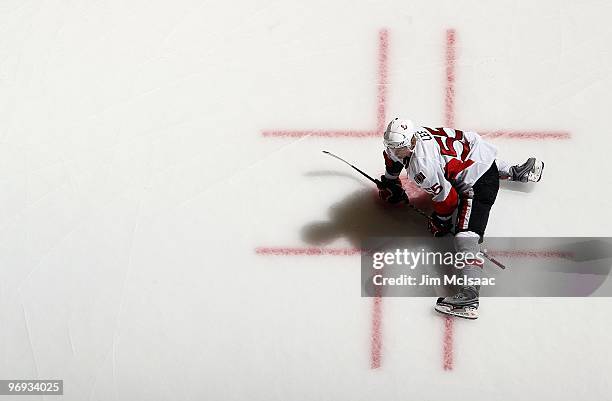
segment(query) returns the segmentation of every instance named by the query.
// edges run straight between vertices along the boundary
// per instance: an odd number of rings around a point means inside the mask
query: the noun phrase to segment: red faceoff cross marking
[[[386,99],[388,83],[388,63],[389,35],[387,29],[382,29],[379,33],[378,57],[376,125],[375,129],[339,130],[323,130],[319,129],[305,130],[264,130],[261,134],[265,137],[286,137],[284,138],[311,136],[337,138],[343,137],[354,138],[381,137],[385,127],[386,117]],[[455,119],[455,85],[456,79],[455,70],[456,54],[455,50],[456,38],[456,33],[454,29],[447,29],[446,34],[446,70],[445,99],[444,110],[446,127],[454,127]],[[567,131],[547,131],[513,130],[495,129],[497,130],[476,130],[481,136],[489,138],[505,138],[529,140],[562,140],[571,138]]]
[[[265,138],[289,138],[309,136],[337,138],[358,138],[381,137],[385,128],[386,116],[386,103],[388,83],[388,64],[389,34],[385,28],[379,31],[377,89],[376,127],[372,129],[354,130],[266,130],[261,133]],[[445,71],[445,85],[444,126],[449,127],[454,127],[455,119],[455,92],[456,75],[455,71],[456,59],[456,31],[449,28],[446,32]],[[325,255],[348,256],[361,254],[361,250],[356,248],[340,248],[276,247],[259,247],[255,250],[257,255],[274,256],[318,256]],[[476,130],[480,135],[489,139],[502,138],[528,140],[565,140],[570,138],[570,133],[563,131],[500,130]],[[382,297],[376,295],[373,299],[371,317],[370,368],[376,369],[381,367],[382,353]],[[444,370],[452,370],[454,361],[453,343],[454,321],[452,317],[444,317],[442,363]]]

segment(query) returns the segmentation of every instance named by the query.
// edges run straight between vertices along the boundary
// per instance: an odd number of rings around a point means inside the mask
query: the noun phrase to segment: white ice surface
[[[449,400],[611,400],[610,299],[485,299],[478,322],[455,321],[453,371],[442,370],[443,320],[432,312],[432,298],[384,299],[382,306],[382,366],[370,370],[371,299],[360,298],[358,256],[280,257],[255,255],[256,247],[304,247],[307,230],[323,226],[327,247],[351,247],[368,234],[426,233],[418,217],[404,214],[402,222],[379,208],[369,184],[320,150],[336,151],[374,174],[382,171],[380,139],[263,138],[266,129],[373,129],[376,125],[377,46],[379,29],[389,29],[388,117],[401,112],[423,124],[440,125],[444,120],[445,30],[457,31],[456,92],[456,126],[476,129],[565,130],[573,136],[565,141],[494,140],[504,158],[517,162],[534,153],[546,161],[545,179],[528,193],[502,189],[488,227],[489,236],[607,236],[610,229],[610,117],[612,5],[603,1],[462,1],[198,1],[113,1],[3,0],[0,13],[0,378],[64,379],[66,400]]]

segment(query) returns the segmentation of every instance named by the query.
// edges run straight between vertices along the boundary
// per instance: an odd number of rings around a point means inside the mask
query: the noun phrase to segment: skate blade
[[[544,162],[541,162],[541,167],[540,174],[538,178],[538,182],[537,180],[538,183],[541,179],[543,174],[544,166]]]
[[[538,182],[541,180],[544,168],[544,162],[540,161],[536,159],[533,171],[528,173],[528,181],[531,182]]]
[[[438,312],[442,314],[454,316],[466,319],[474,320],[478,318],[478,310],[474,308],[470,307],[464,308],[454,308],[448,305],[440,304],[436,304],[434,309]]]

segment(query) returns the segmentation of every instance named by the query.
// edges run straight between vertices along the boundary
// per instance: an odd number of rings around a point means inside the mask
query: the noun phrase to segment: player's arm
[[[431,232],[436,236],[441,236],[445,235],[452,230],[452,215],[456,209],[458,204],[458,195],[455,189],[445,177],[443,171],[435,166],[428,163],[426,159],[417,159],[410,163],[408,171],[409,175],[419,187],[432,195],[432,198],[434,211],[428,224]]]
[[[404,166],[401,161],[397,160],[384,149],[383,154],[385,162],[385,174],[380,177],[379,194],[380,198],[392,204],[401,202],[402,201],[408,201],[407,195],[403,189],[399,177]]]
[[[385,177],[388,179],[398,179],[404,167],[403,163],[396,158],[392,155],[385,149],[383,152],[383,155],[385,163]]]

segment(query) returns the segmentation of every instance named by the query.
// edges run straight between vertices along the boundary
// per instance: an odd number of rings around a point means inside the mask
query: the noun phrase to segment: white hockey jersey
[[[449,128],[415,127],[416,144],[412,154],[408,159],[400,160],[389,148],[384,151],[387,178],[397,178],[401,172],[402,168],[406,168],[408,177],[412,180],[421,188],[433,195],[434,209],[440,216],[447,216],[453,213],[457,206],[459,194],[467,193],[474,184],[491,166],[497,156],[497,149],[475,132],[466,132]]]

